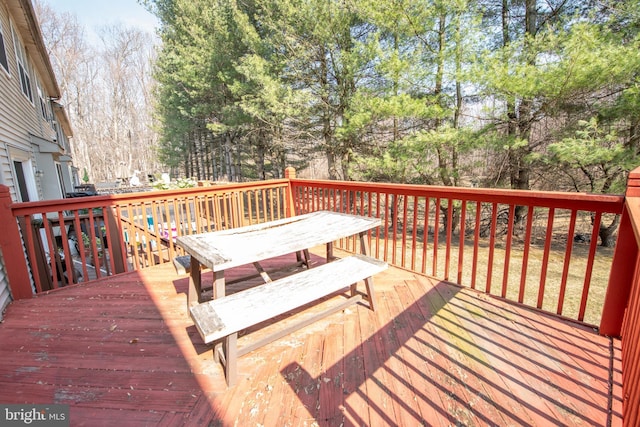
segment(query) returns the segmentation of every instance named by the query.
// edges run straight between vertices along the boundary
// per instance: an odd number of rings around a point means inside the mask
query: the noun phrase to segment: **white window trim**
[[[11,75],[9,71],[9,59],[7,51],[7,38],[4,31],[1,22],[0,24],[0,36],[2,36],[4,53],[7,61],[7,68],[3,67],[5,66],[0,66],[0,67],[7,75],[7,76],[11,77]]]
[[[29,67],[28,57],[22,41],[19,34],[15,30],[12,24],[11,29],[14,46],[14,52],[16,57],[16,61],[18,69],[18,74],[17,78],[19,79],[21,91],[26,98],[34,105],[33,86],[32,76]],[[23,82],[23,77],[21,74],[21,69],[26,77],[27,81]],[[25,94],[25,88],[29,92]]]
[[[38,99],[40,105],[39,109],[41,110],[41,117],[47,122],[51,123],[52,119],[52,113],[50,109],[50,105],[47,100],[48,98],[42,87],[40,81],[37,77],[35,80],[36,84],[36,88]]]

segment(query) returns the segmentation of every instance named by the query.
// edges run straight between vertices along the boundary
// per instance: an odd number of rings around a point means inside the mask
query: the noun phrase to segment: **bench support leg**
[[[364,279],[368,302],[371,310],[374,311],[376,306],[374,290],[373,281],[373,277],[369,277],[369,278]]]
[[[213,350],[214,362],[218,363],[219,361],[223,366],[228,387],[233,387],[237,381],[237,361],[238,355],[237,340],[238,334],[234,333],[224,338],[222,342],[215,345]]]

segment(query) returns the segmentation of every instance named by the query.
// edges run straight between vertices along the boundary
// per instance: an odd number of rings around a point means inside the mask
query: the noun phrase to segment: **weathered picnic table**
[[[371,309],[375,309],[375,301],[372,276],[387,268],[387,264],[369,257],[369,246],[368,231],[380,225],[380,219],[326,211],[312,213],[245,227],[214,232],[178,237],[177,242],[191,257],[188,303],[189,310],[195,325],[206,343],[215,342],[214,357],[223,363],[228,384],[233,385],[236,380],[236,358],[312,322],[344,308],[362,299],[356,288],[357,281],[364,281],[366,288],[366,298]],[[237,340],[239,331],[296,309],[339,291],[350,286],[350,296],[341,302],[299,322],[290,325],[248,346],[238,349]],[[327,247],[327,263],[274,281],[260,265],[260,261],[279,256],[295,253],[299,262],[309,267],[308,249],[323,244]],[[225,297],[225,271],[231,268],[252,263],[266,283]],[[361,254],[333,261],[333,241],[359,235]],[[214,272],[212,300],[204,301],[202,290],[202,277],[201,270],[204,266]]]

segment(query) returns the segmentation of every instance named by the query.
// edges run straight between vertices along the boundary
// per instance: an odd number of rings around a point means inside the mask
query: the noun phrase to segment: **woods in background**
[[[104,28],[97,46],[90,46],[74,17],[61,16],[42,4],[37,9],[75,131],[75,163],[90,170],[93,180],[108,180],[133,171],[171,171],[173,177],[234,181],[280,177],[286,166],[296,166],[302,175],[321,178],[434,184],[621,193],[628,171],[637,165],[640,134],[640,1],[439,0],[435,1],[301,0],[139,0],[160,19],[157,47],[149,34],[119,26]]]
[[[259,179],[279,176],[285,164],[304,166],[311,159],[321,159],[327,167],[324,176],[333,179],[359,179],[432,184],[500,186],[520,189],[545,188],[603,192],[619,191],[631,165],[637,165],[639,109],[637,91],[640,66],[638,1],[622,2],[470,0],[411,1],[255,0],[241,3],[233,0],[146,0],[146,6],[160,18],[162,46],[156,68],[162,161],[200,178]]]
[[[79,169],[88,171],[88,178],[93,182],[114,182],[119,179],[128,182],[134,171],[139,170],[146,174],[157,174],[166,170],[157,159],[158,136],[153,119],[155,81],[153,77],[153,67],[157,47],[153,35],[138,29],[117,25],[106,26],[98,29],[98,38],[92,41],[76,16],[66,13],[59,13],[43,2],[37,0],[34,5],[49,53],[63,96],[61,100],[69,114],[74,134],[72,146],[74,163]]]

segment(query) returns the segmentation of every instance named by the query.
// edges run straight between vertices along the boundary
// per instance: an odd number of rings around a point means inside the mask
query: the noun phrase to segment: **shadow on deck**
[[[177,275],[171,263],[72,287],[11,304],[0,327],[0,403],[70,404],[71,425],[238,425],[316,425],[320,426],[383,425],[485,426],[556,425],[608,426],[621,424],[620,341],[602,337],[589,328],[393,267],[374,278],[379,307],[374,314],[364,304],[353,306],[238,359],[239,382],[227,390],[221,367],[213,362],[211,348],[203,343],[186,312],[187,277]],[[264,328],[242,338],[250,341],[264,332]],[[284,258],[271,260],[271,267],[283,264]],[[246,272],[227,273],[228,280]],[[264,327],[282,327],[282,322]]]

